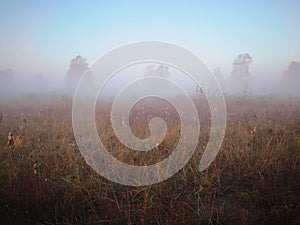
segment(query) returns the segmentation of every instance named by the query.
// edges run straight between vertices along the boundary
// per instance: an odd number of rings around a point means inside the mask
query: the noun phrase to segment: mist
[[[214,74],[219,83],[225,95],[237,95],[250,94],[254,96],[270,95],[283,96],[300,96],[300,91],[299,87],[300,81],[300,76],[285,76],[282,71],[274,72],[255,71],[246,76],[234,77],[229,74]],[[138,79],[149,77],[163,77],[170,80],[179,85],[192,96],[197,94],[197,86],[190,76],[179,70],[168,65],[156,63],[145,63],[134,65],[124,68],[111,76],[104,86],[98,98],[110,99],[115,97],[121,89],[125,88],[130,83]],[[11,77],[0,77],[0,99],[7,99],[11,97],[26,95],[35,95],[39,96],[48,95],[64,95],[73,97],[80,80],[80,76],[72,80],[66,78],[66,76],[45,76],[41,75],[31,76],[25,76],[15,74]],[[143,85],[147,85],[146,83],[140,86],[141,94],[143,90]],[[93,76],[101,76],[101,74],[91,75]],[[170,93],[170,95],[176,95],[176,93]],[[93,81],[90,86],[93,87]],[[162,86],[161,88],[167,88]]]
[[[232,75],[233,66],[228,64],[225,72],[219,67],[208,67],[219,83],[225,95],[232,95],[251,94],[255,96],[267,95],[286,96],[290,95],[300,97],[300,68],[293,69],[290,68],[293,63],[298,66],[299,62],[291,61],[290,65],[286,65],[286,68],[276,69],[269,68],[267,69],[257,68],[256,65],[250,65],[248,74],[242,74],[235,76]],[[88,66],[74,73],[68,74],[70,70],[66,65],[65,71],[59,71],[55,73],[46,70],[36,74],[31,74],[26,71],[18,71],[14,74],[13,69],[0,68],[0,99],[24,95],[66,95],[70,97],[74,96],[78,84],[85,71],[89,69]],[[166,64],[156,63],[144,63],[140,64],[136,64],[123,68],[112,75],[105,85],[100,95],[105,98],[111,98],[117,94],[120,90],[134,80],[149,77],[163,77],[181,85],[190,95],[195,95],[197,90],[197,86],[190,76],[176,68]],[[102,74],[92,74],[93,81],[98,76],[102,76]],[[144,89],[141,85],[141,91]],[[91,83],[91,86],[95,85]]]
[[[293,96],[300,96],[299,86],[300,80],[298,77],[284,77],[281,72],[271,74],[269,73],[259,72],[261,73],[254,74],[248,77],[242,77],[239,79],[235,79],[231,77],[225,78],[223,80],[219,80],[221,86],[225,94],[231,95],[236,94],[251,94],[257,96],[269,95],[284,96],[292,95]]]

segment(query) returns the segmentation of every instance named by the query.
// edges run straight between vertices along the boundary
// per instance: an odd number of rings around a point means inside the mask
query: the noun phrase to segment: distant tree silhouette
[[[0,73],[0,79],[8,79],[12,78],[14,74],[12,69],[3,69],[5,70],[1,70]]]
[[[86,59],[79,55],[70,60],[69,66],[69,70],[67,71],[66,78],[69,80],[79,80],[86,70],[88,70],[88,64],[86,61]]]
[[[170,76],[169,67],[165,65],[161,64],[158,66],[156,68],[154,64],[152,64],[148,66],[147,65],[145,73],[145,77],[150,76],[159,76],[167,78]]]
[[[287,70],[286,70],[282,73],[288,77],[299,77],[300,79],[300,62],[295,61],[291,61],[290,65],[288,66]]]
[[[253,61],[252,57],[247,53],[243,54],[240,54],[234,59],[233,64],[233,69],[231,73],[233,77],[241,77],[248,76],[250,75],[249,70],[249,66]]]

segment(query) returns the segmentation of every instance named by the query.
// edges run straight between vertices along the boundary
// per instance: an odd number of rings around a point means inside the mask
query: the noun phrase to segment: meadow
[[[102,177],[87,165],[76,144],[72,129],[72,99],[64,96],[33,96],[17,97],[0,101],[0,109],[3,113],[3,119],[0,125],[0,224],[148,224],[300,224],[300,99],[295,97],[261,96],[244,95],[225,96],[227,108],[227,126],[224,141],[219,153],[209,168],[202,172],[198,171],[199,162],[208,139],[210,127],[210,115],[206,100],[203,96],[194,97],[194,102],[198,108],[201,127],[198,146],[194,155],[187,165],[171,178],[161,183],[139,187],[126,186],[114,183]],[[168,125],[168,131],[165,139],[155,150],[141,154],[125,148],[115,137],[110,122],[109,103],[96,106],[96,122],[100,137],[113,156],[124,162],[136,165],[147,165],[161,160],[169,155],[177,142],[180,128],[178,115],[168,103],[154,99],[149,99],[132,109],[131,129],[138,137],[143,138],[150,134],[146,127],[152,116],[162,116]],[[13,149],[6,145],[8,131],[14,132],[15,144]],[[20,125],[25,127],[24,131],[20,130]]]

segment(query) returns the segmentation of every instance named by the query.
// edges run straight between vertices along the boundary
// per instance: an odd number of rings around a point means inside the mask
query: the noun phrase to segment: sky
[[[147,40],[154,40],[170,42],[184,47],[193,52],[212,69],[219,66],[224,74],[230,73],[233,60],[239,53],[249,53],[253,58],[252,70],[283,71],[292,60],[300,61],[300,1],[283,0],[227,1],[90,1],[71,1],[47,0],[33,1],[0,0],[0,69],[12,68],[18,74],[53,76],[64,76],[67,70],[70,59],[78,55],[85,57],[90,64],[94,62],[105,53],[118,46],[133,42]]]

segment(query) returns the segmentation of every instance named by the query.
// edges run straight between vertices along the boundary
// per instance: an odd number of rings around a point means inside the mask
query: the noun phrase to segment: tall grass
[[[142,187],[132,187],[116,184],[101,177],[86,164],[78,149],[72,131],[71,116],[72,100],[64,97],[30,100],[31,105],[26,104],[29,99],[15,99],[14,101],[0,103],[4,115],[0,128],[0,224],[255,224],[300,224],[300,106],[299,99],[281,99],[273,96],[263,97],[253,97],[245,95],[226,97],[228,116],[226,133],[222,147],[217,157],[210,167],[204,172],[198,172],[198,164],[208,139],[210,124],[210,116],[206,100],[200,96],[194,100],[199,110],[201,129],[197,150],[188,164],[173,177],[161,183]],[[136,106],[132,111],[131,129],[140,139],[149,135],[147,125],[151,116],[160,116],[166,120],[168,127],[166,139],[155,150],[142,154],[125,148],[114,135],[109,118],[109,104],[96,107],[96,123],[101,139],[112,154],[120,160],[135,165],[147,165],[163,159],[169,155],[176,144],[180,135],[179,117],[172,107],[164,102],[151,99]],[[23,141],[13,149],[5,148],[7,133],[10,129],[18,137],[17,127],[21,119],[21,113],[25,114],[27,121],[26,134]]]

